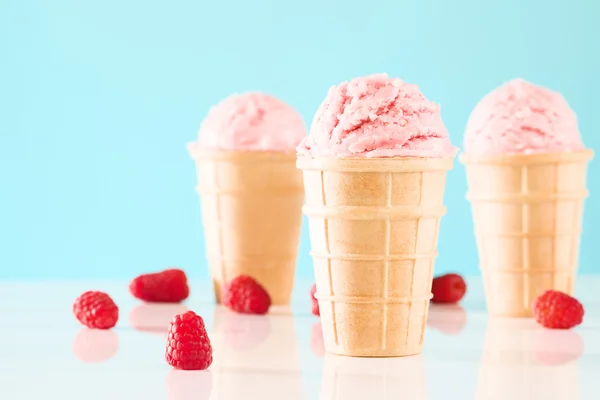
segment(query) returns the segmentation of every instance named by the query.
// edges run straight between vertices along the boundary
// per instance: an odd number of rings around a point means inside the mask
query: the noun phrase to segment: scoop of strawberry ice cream
[[[266,151],[289,152],[293,150],[306,135],[306,127],[302,118],[292,107],[277,98],[261,93],[245,93],[230,96],[212,108],[201,125],[198,135],[198,141],[187,145],[191,154],[201,149],[211,149],[253,151]]]
[[[521,79],[515,79],[494,90],[483,98],[473,110],[467,124],[464,141],[464,153],[477,155],[515,153],[565,152],[579,150],[584,147],[578,128],[577,117],[561,94],[533,84]]]
[[[441,118],[439,106],[426,99],[416,85],[406,83],[399,79],[389,78],[385,73],[352,79],[330,88],[326,98],[321,104],[313,120],[310,133],[297,148],[298,156],[319,157],[437,157],[454,156],[457,150],[451,145],[448,133]]]

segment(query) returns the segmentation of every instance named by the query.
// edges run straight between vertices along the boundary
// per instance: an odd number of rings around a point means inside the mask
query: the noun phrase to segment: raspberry
[[[89,328],[104,329],[112,328],[116,325],[119,315],[119,310],[117,306],[108,294],[97,291],[87,291],[78,297],[73,304],[73,312],[76,317],[81,323]]]
[[[432,284],[432,290],[433,298],[430,300],[434,303],[456,303],[462,299],[466,292],[467,287],[463,278],[457,274],[450,273],[434,278]]]
[[[584,313],[584,309],[581,303],[574,298],[564,293],[552,290],[548,290],[534,300],[532,307],[535,320],[544,327],[552,329],[569,329],[582,323]]]
[[[316,284],[313,284],[313,285],[310,292],[311,302],[311,310],[312,314],[316,316],[320,316],[319,304],[315,296],[316,290]]]
[[[185,272],[179,269],[168,269],[157,273],[144,274],[137,277],[130,283],[129,290],[133,296],[141,300],[149,302],[162,302],[175,303],[180,302],[189,296],[189,289]]]
[[[185,370],[205,370],[210,366],[213,360],[212,353],[212,347],[206,331],[203,319],[191,310],[174,317],[170,324],[165,356],[167,363],[176,369]]]
[[[223,305],[228,308],[239,313],[254,314],[266,314],[271,304],[271,300],[269,295],[265,289],[256,281],[251,276],[240,275],[224,285],[223,289],[222,300]]]

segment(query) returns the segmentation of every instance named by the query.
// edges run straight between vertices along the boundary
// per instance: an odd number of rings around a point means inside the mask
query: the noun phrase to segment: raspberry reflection
[[[110,330],[101,330],[84,328],[78,332],[73,341],[73,352],[80,361],[87,363],[100,363],[108,360],[117,353],[119,345],[119,340],[117,334]]]
[[[325,354],[324,342],[321,324],[321,321],[312,325],[311,330],[311,350],[314,355],[318,357],[323,357]]]
[[[581,357],[584,352],[584,342],[580,335],[575,331],[571,330],[555,330],[541,329],[534,334],[534,352],[536,360],[541,364],[546,365],[564,365],[575,361]]]
[[[210,398],[212,389],[212,374],[210,370],[198,371],[190,371],[172,370],[167,375],[166,380],[167,400],[207,400]]]
[[[458,335],[463,331],[467,324],[467,313],[461,306],[456,304],[450,305],[441,305],[431,304],[427,322],[428,327],[435,329],[447,335]]]

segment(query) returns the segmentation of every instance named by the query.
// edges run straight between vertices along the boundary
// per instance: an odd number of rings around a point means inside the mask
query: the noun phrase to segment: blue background
[[[329,86],[356,76],[382,71],[419,85],[427,97],[441,104],[443,116],[455,144],[460,145],[468,113],[484,94],[510,78],[521,77],[562,92],[579,116],[584,142],[598,151],[600,144],[600,118],[597,96],[600,91],[600,3],[593,0],[554,1],[408,0],[369,1],[329,0],[281,1],[117,0],[92,1],[70,0],[0,0],[0,279],[129,278],[135,274],[174,265],[185,268],[193,277],[207,276],[193,162],[188,157],[184,144],[194,139],[209,106],[234,92],[261,90],[282,98],[298,109],[308,124]],[[446,202],[448,209],[441,232],[437,273],[453,270],[469,275],[477,274],[477,259],[463,168],[458,162],[448,179]],[[600,236],[600,170],[598,160],[590,165],[590,191],[597,196],[588,199],[580,272],[596,273],[594,246]],[[312,276],[307,232],[304,228],[298,274]]]

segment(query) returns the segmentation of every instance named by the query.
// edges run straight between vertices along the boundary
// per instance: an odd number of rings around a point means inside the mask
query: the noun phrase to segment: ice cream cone
[[[270,294],[273,304],[280,305],[289,303],[293,285],[301,222],[301,209],[304,197],[301,173],[295,169],[295,154],[278,152],[203,150],[194,154],[198,179],[198,191],[201,197],[203,221],[207,253],[217,301],[220,302],[221,286],[226,282],[242,274],[251,276],[260,282]]]
[[[440,219],[445,212],[443,201],[446,171],[452,167],[453,158],[308,158],[300,157],[296,165],[303,171],[306,194],[304,213],[308,216],[312,251],[325,348],[328,353],[351,356],[381,357],[414,355],[421,351],[427,316]]]
[[[473,156],[464,154],[459,158],[466,166],[469,191],[467,198],[471,201],[481,269],[484,281],[488,311],[493,315],[521,317],[530,316],[532,301],[540,294],[552,288],[572,295],[577,269],[584,200],[587,195],[586,184],[587,163],[593,156],[591,149],[576,152],[532,154]]]

